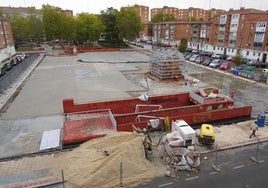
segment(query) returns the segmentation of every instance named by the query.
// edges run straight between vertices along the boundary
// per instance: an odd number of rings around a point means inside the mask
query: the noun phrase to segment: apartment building
[[[148,38],[148,25],[150,17],[149,16],[149,7],[135,4],[134,6],[133,6],[136,11],[139,15],[141,19],[141,21],[144,25],[144,27],[143,31],[140,32],[140,37],[143,38],[145,39],[143,40],[149,40],[152,38]]]
[[[165,7],[161,8],[155,8],[151,9],[151,18],[153,18],[156,14],[161,13],[166,14],[170,14],[174,15],[175,19],[178,20],[179,16],[178,18],[179,13],[179,9],[174,7],[163,6]]]
[[[209,21],[200,21],[184,22],[180,21],[168,22],[153,23],[153,41],[157,41],[163,43],[168,43],[172,45],[177,45],[180,40],[184,38],[189,42],[189,47],[194,49],[212,51],[222,53],[229,55],[235,56],[238,50],[242,51],[242,55],[251,59],[258,59],[264,62],[267,62],[268,40],[268,12],[254,9],[246,9],[242,8],[238,10],[229,9],[231,10],[216,15]]]
[[[0,11],[1,10],[4,17],[8,17],[9,16],[17,13],[22,16],[26,18],[26,17],[30,15],[30,13],[34,13],[39,16],[40,14],[41,16],[41,10],[39,9],[35,9],[35,7],[12,7],[8,6],[10,7],[0,7]]]
[[[59,11],[60,13],[70,17],[73,17],[73,11],[71,10],[66,10],[68,9],[64,10],[63,10],[59,8]]]
[[[0,62],[2,62],[14,55],[16,53],[15,50],[13,38],[10,21],[6,18],[0,18]]]

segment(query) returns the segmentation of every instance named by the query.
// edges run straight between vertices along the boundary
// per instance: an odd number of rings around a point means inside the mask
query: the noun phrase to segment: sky
[[[163,6],[174,7],[181,9],[186,9],[192,7],[206,9],[214,8],[228,10],[231,8],[235,9],[239,9],[240,7],[260,9],[261,10],[268,10],[268,0],[0,0],[0,6],[23,7],[28,7],[33,6],[38,9],[42,9],[41,8],[43,4],[48,4],[52,6],[56,6],[61,8],[64,10],[68,9],[69,10],[73,10],[74,15],[78,13],[85,12],[94,14],[98,14],[101,10],[105,10],[110,7],[112,7],[119,10],[122,7],[127,6],[131,6],[135,4],[147,6],[151,9],[154,8],[162,8]]]

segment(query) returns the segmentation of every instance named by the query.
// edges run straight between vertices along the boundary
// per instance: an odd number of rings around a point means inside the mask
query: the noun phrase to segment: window
[[[249,55],[249,51],[248,52],[247,50],[246,55]]]

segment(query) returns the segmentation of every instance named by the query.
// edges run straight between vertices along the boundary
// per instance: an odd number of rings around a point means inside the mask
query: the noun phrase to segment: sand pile
[[[122,183],[125,188],[128,185],[146,180],[155,176],[157,172],[152,163],[145,159],[143,145],[142,143],[143,135],[137,133],[121,132],[110,132],[105,137],[94,139],[83,144],[78,148],[66,154],[63,159],[65,164],[64,171],[64,175],[71,187],[120,187],[120,164],[122,161]],[[109,155],[107,156],[104,151],[107,151]]]

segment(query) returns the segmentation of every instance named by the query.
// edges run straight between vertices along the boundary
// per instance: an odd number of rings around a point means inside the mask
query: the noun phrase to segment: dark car
[[[10,63],[12,66],[15,66],[20,62],[16,59],[18,58],[15,58],[11,60]]]
[[[209,66],[210,62],[211,64],[212,59],[208,58],[210,59],[206,59],[202,64],[202,65]]]
[[[12,65],[11,62],[7,62],[5,63],[4,63],[2,68],[2,72],[5,73],[10,70],[12,69]]]
[[[258,61],[255,63],[255,67],[260,68],[266,68],[266,66],[267,66],[265,62]]]
[[[185,60],[189,60],[193,54],[189,54],[185,56]]]

